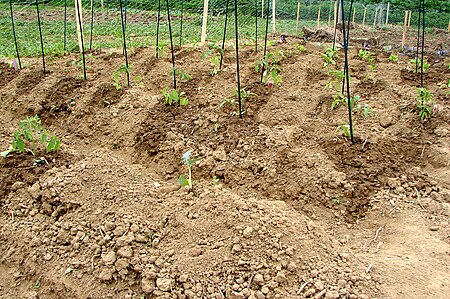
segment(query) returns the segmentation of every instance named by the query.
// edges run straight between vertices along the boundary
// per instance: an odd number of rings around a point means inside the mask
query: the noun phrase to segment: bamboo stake
[[[405,11],[405,15],[403,31],[402,42],[402,48],[404,47],[406,39],[406,35],[408,22],[408,11]]]
[[[365,23],[366,19],[367,8],[365,7],[364,6],[364,10],[363,19],[362,26],[365,27]]]
[[[388,25],[389,16],[390,6],[390,2],[388,2],[387,7],[386,16],[386,20],[385,25]]]
[[[81,0],[75,0],[76,2],[75,4],[74,2],[75,8],[75,12],[76,24],[78,41],[80,52],[81,54],[83,51],[82,39],[81,34],[83,23],[82,5]],[[79,12],[78,10],[79,8]]]
[[[264,18],[264,0],[261,0],[261,18]],[[266,0],[268,1],[270,0]]]
[[[450,20],[449,18],[448,31],[449,33],[450,31]]]
[[[330,27],[331,21],[331,15],[329,15],[328,18],[328,27]]]
[[[204,0],[203,16],[202,25],[201,39],[201,43],[202,45],[205,43],[206,39],[206,29],[207,25],[208,9],[208,1],[210,0]]]
[[[411,21],[412,11],[409,11],[409,15],[408,22],[407,26],[410,27]]]
[[[319,6],[318,14],[317,23],[317,27],[320,27],[320,20],[321,10]]]
[[[375,30],[376,24],[378,13],[378,8],[376,8],[374,19],[373,26]]]
[[[335,0],[334,13],[334,23],[333,30],[337,29],[336,28],[336,26],[337,22],[336,22],[338,15],[337,16],[338,12],[338,4],[337,0]]]
[[[296,25],[296,33],[298,33],[298,29],[300,16],[300,0],[298,0],[297,12]]]
[[[379,9],[378,19],[377,17],[377,22],[380,27],[383,25],[383,9],[381,6]]]
[[[356,7],[354,7],[353,13],[352,22],[355,23],[356,9]]]
[[[272,32],[275,33],[276,31],[276,0],[273,0],[272,3]]]

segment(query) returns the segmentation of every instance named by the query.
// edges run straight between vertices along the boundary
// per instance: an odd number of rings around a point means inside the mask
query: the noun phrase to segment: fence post
[[[377,17],[377,22],[379,25],[380,26],[384,25],[383,24],[383,7],[380,7],[379,10],[378,19]]]
[[[206,29],[207,25],[208,9],[208,1],[210,0],[204,0],[203,17],[202,26],[201,39],[201,43],[202,45],[205,43],[206,39]]]
[[[409,15],[408,22],[407,26],[410,27],[411,21],[412,11],[409,11]]]
[[[405,11],[405,15],[403,31],[402,42],[402,48],[404,47],[406,39],[406,34],[408,22],[408,11]]]
[[[353,13],[352,22],[355,23],[356,9],[356,7],[354,7]]]
[[[261,0],[261,18],[264,18],[264,0]],[[270,0],[266,0],[268,1]]]
[[[75,8],[75,14],[77,33],[78,41],[80,52],[81,54],[83,51],[82,41],[81,38],[82,38],[81,33],[82,28],[79,26],[83,26],[82,1],[80,0],[75,0],[76,2],[75,4],[74,2]],[[79,12],[78,10],[79,8]],[[80,21],[79,19],[80,17]]]
[[[321,10],[319,6],[318,12],[317,23],[317,27],[320,27],[320,20]]]
[[[296,26],[296,33],[298,33],[298,28],[300,16],[300,0],[298,0],[297,11]]]
[[[449,33],[450,31],[450,20],[449,18],[448,31]]]
[[[272,0],[272,32],[275,33],[276,31],[276,0]]]
[[[385,25],[388,25],[389,15],[390,6],[390,2],[388,2],[387,7],[386,16],[386,20]]]
[[[337,22],[336,22],[338,15],[338,4],[337,0],[335,0],[334,11],[334,23],[333,30],[337,29],[336,28],[336,26]]]
[[[376,24],[378,13],[378,8],[376,8],[375,13],[373,25],[374,29],[376,28]]]
[[[365,27],[365,23],[366,19],[367,8],[365,7],[364,6],[364,10],[363,19],[362,26]]]

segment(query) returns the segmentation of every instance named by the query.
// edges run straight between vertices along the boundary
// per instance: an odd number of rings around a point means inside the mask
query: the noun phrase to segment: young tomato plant
[[[184,81],[188,81],[192,79],[192,76],[191,76],[187,73],[181,68],[172,68],[169,75],[173,76],[174,74],[180,77],[180,79]]]
[[[394,54],[391,54],[389,58],[389,61],[392,62],[397,63],[398,61],[398,56]]]
[[[48,130],[42,128],[41,121],[39,117],[36,115],[33,117],[28,117],[21,121],[20,120],[19,128],[14,132],[14,136],[10,146],[8,150],[0,153],[0,157],[5,157],[10,154],[18,151],[23,154],[26,151],[30,152],[35,157],[40,146],[44,146],[47,153],[58,151],[61,145],[60,141],[56,135],[50,135]]]
[[[210,76],[215,76],[218,72],[219,70],[220,56],[214,56],[210,59],[211,65],[212,63],[213,68],[210,73],[212,75]]]
[[[432,93],[428,90],[425,88],[417,88],[418,95],[416,97],[416,101],[417,105],[418,113],[422,122],[424,122],[428,120],[432,115],[434,111],[433,107],[434,101],[434,97]]]
[[[341,123],[337,128],[337,132],[341,132],[347,139],[349,139],[351,138],[350,125],[347,123]]]
[[[336,63],[334,59],[337,57],[337,49],[327,48],[325,52],[326,53],[322,53],[321,56],[325,61],[323,65],[323,67],[327,67],[331,64],[335,65]]]
[[[246,89],[241,89],[241,101],[242,107],[243,107],[245,103],[249,98],[253,97],[257,97],[258,95],[254,93],[244,90]],[[223,101],[220,105],[220,107],[222,107],[227,104],[233,107],[234,106],[238,105],[238,92],[236,89],[235,94],[235,98],[228,98]],[[239,110],[236,111],[231,113],[234,116],[239,114]],[[242,111],[242,113],[245,113],[245,111]]]
[[[421,67],[424,74],[430,66],[430,65],[426,59],[424,59],[423,64],[423,66],[421,60],[417,58],[413,58],[415,59],[410,60],[410,62],[413,66],[413,71],[416,72],[416,68],[418,73],[420,69]]]
[[[120,90],[122,89],[122,85],[121,83],[125,77],[126,75],[126,74],[131,72],[131,65],[128,66],[128,69],[125,64],[123,64],[117,69],[113,72],[113,78],[114,82],[113,83],[114,87],[118,90]]]
[[[184,152],[181,159],[183,164],[185,164],[188,171],[187,175],[185,174],[181,174],[179,178],[179,182],[182,187],[187,186],[189,186],[189,190],[192,191],[193,189],[192,168],[192,166],[196,164],[197,162],[201,160],[201,158],[199,157],[192,158],[192,152],[191,150]]]
[[[162,93],[165,99],[165,104],[168,105],[173,105],[178,104],[181,106],[186,106],[188,103],[188,98],[186,97],[184,97],[184,93],[183,92],[177,93],[179,92],[175,89],[168,91],[165,87],[162,91]]]

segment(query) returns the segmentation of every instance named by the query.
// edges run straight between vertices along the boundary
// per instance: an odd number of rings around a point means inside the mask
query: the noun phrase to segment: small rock
[[[250,237],[253,231],[253,228],[251,227],[246,227],[243,232],[244,237]]]
[[[227,155],[225,150],[223,146],[218,147],[213,153],[213,158],[218,161],[226,161],[227,159]]]
[[[105,223],[104,228],[105,226],[105,231],[111,231],[115,229],[115,224],[116,223],[112,222],[109,221]]]
[[[316,269],[315,269],[311,271],[311,277],[314,278],[318,276],[319,275],[319,271]]]
[[[393,117],[387,114],[381,114],[379,120],[380,126],[383,126],[381,127],[386,128],[393,124]]]
[[[104,265],[111,265],[115,263],[116,259],[116,255],[114,251],[110,251],[112,252],[104,253],[101,256],[102,261],[106,264]]]
[[[130,226],[130,230],[134,233],[138,232],[139,230],[139,226],[137,224],[133,224]]]
[[[114,230],[113,232],[115,236],[122,236],[126,231],[125,227],[119,226],[117,226]]]
[[[173,280],[169,278],[158,278],[156,281],[156,286],[157,286],[159,290],[164,291],[170,291],[171,289]]]
[[[130,264],[128,261],[128,260],[122,258],[122,259],[117,260],[115,264],[116,271],[120,272],[121,271],[128,268]]]
[[[237,253],[241,251],[242,249],[240,245],[238,244],[234,244],[232,248],[232,252],[235,253]]]
[[[253,279],[253,282],[257,285],[262,285],[264,282],[264,278],[262,274],[258,273],[256,274],[255,275]]]
[[[270,291],[268,287],[269,286],[264,286],[261,288],[261,292],[265,295],[267,295]]]
[[[102,281],[108,281],[112,280],[113,276],[113,274],[115,271],[114,269],[110,268],[105,268],[100,272],[99,277],[99,279]]]
[[[323,281],[319,280],[314,284],[314,286],[315,288],[320,291],[324,289],[325,287],[325,285]]]
[[[315,288],[311,288],[307,290],[304,294],[305,297],[309,297],[314,295],[316,292]]]
[[[181,276],[180,274],[179,281],[181,283],[183,283],[187,282],[188,278],[188,275],[186,274],[182,274]]]
[[[432,231],[438,231],[439,229],[439,227],[437,226],[431,226],[430,229]]]
[[[33,184],[28,190],[29,193],[33,199],[38,199],[40,195],[40,186],[38,182],[37,182]]]
[[[265,295],[260,291],[256,291],[256,298],[259,299],[265,299]]]
[[[141,281],[141,287],[143,292],[147,294],[148,294],[152,293],[155,289],[155,280],[144,277]]]
[[[287,268],[290,272],[295,272],[297,269],[297,265],[293,262],[292,261],[288,263]]]
[[[325,298],[328,299],[338,299],[339,297],[339,292],[335,290],[328,290],[326,293]]]
[[[19,182],[15,182],[11,187],[12,191],[16,191],[24,187],[25,183],[21,182],[17,181]]]
[[[285,283],[286,281],[287,283],[287,279],[285,275],[281,270],[280,272],[278,272],[275,278],[273,279],[277,282],[281,284]]]
[[[117,251],[117,255],[126,258],[131,258],[133,255],[133,251],[131,247],[132,246],[126,246],[119,248],[119,250]]]

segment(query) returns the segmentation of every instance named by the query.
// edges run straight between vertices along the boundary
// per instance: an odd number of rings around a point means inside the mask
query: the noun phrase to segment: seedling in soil
[[[34,156],[36,156],[37,152],[41,146],[45,146],[46,151],[47,153],[54,152],[58,151],[61,145],[60,141],[56,135],[50,135],[48,130],[42,128],[41,121],[39,117],[36,115],[33,117],[28,117],[21,121],[20,120],[19,128],[14,132],[14,136],[11,144],[8,150],[0,153],[0,157],[5,157],[10,154],[19,151],[20,153],[29,152]]]
[[[243,107],[244,105],[244,103],[251,97],[257,97],[258,95],[254,93],[244,90],[246,89],[241,89],[241,103]],[[227,104],[228,104],[231,106],[235,106],[239,104],[238,99],[237,101],[238,96],[238,92],[236,89],[235,94],[235,98],[228,98],[223,101],[220,105],[220,107],[222,107]],[[239,107],[236,112],[234,112],[230,113],[234,116],[237,115],[239,115]],[[245,111],[242,111],[242,113],[245,113]]]
[[[350,129],[350,125],[348,123],[344,123],[342,124],[337,127],[337,131],[342,133],[347,139],[349,139],[351,138]]]
[[[416,68],[418,72],[422,66],[423,73],[424,72],[425,74],[426,70],[430,67],[430,64],[424,59],[423,63],[423,67],[421,60],[417,58],[415,58],[411,60],[410,63],[413,64],[413,71],[416,72]]]
[[[396,62],[394,63],[398,62],[398,56],[394,54],[391,54],[389,58],[390,63],[391,62]]]
[[[213,176],[213,180],[212,178],[213,183],[215,186],[219,185],[220,181],[219,180],[216,176]]]
[[[179,182],[182,187],[187,186],[189,186],[189,190],[193,190],[192,170],[192,166],[196,164],[197,162],[201,160],[201,158],[199,157],[191,158],[192,156],[192,151],[190,150],[183,153],[182,158],[182,163],[186,165],[188,172],[188,174],[181,174],[179,178]]]
[[[420,117],[422,122],[424,122],[431,117],[433,113],[433,109],[434,99],[433,95],[430,91],[425,88],[417,88],[418,96],[417,94],[416,98],[418,113]]]
[[[220,56],[213,56],[210,60],[210,61],[213,66],[213,68],[210,73],[211,73],[211,76],[215,76],[218,73],[219,69]]]
[[[305,46],[301,45],[298,45],[296,46],[298,51],[302,53],[307,52],[307,50]]]
[[[345,77],[345,72],[342,70],[333,70],[329,72],[330,75],[336,78],[335,80],[332,80],[326,83],[325,86],[331,89],[335,88],[338,92],[341,92],[342,88],[342,84],[343,80]],[[350,80],[351,82],[351,77]]]
[[[159,58],[163,58],[164,57],[164,53],[165,47],[164,45],[158,45],[157,49],[158,55]]]
[[[179,76],[181,80],[185,81],[189,81],[193,77],[191,76],[182,69],[172,68],[169,75],[173,76],[173,75],[175,71],[175,75]]]
[[[162,93],[165,99],[165,104],[169,105],[173,105],[178,104],[181,106],[186,106],[188,103],[188,98],[186,97],[184,97],[184,92],[177,93],[179,92],[175,89],[168,91],[165,87],[162,91]]]
[[[364,106],[363,106],[360,104],[358,104],[356,110],[358,111],[362,111],[365,118],[367,118],[372,115],[372,110],[368,104],[364,104]]]
[[[114,80],[113,84],[117,91],[122,89],[122,85],[121,83],[124,78],[126,78],[126,74],[131,72],[131,65],[128,66],[128,69],[125,64],[123,64],[117,69],[113,72],[113,80]]]
[[[335,65],[336,63],[334,59],[336,58],[336,54],[338,50],[336,49],[331,48],[327,48],[325,52],[326,53],[322,53],[321,56],[325,61],[323,65],[323,67],[327,67],[331,64]]]
[[[377,66],[375,62],[375,58],[374,54],[369,51],[365,50],[360,50],[358,53],[358,57],[367,62],[372,72],[374,72]]]
[[[340,94],[333,96],[334,100],[332,103],[331,109],[333,110],[339,106],[340,104],[347,105],[347,99],[344,95],[340,93]],[[356,103],[360,100],[360,96],[356,95],[354,97],[350,98],[350,108],[353,113],[353,108],[354,108]]]

